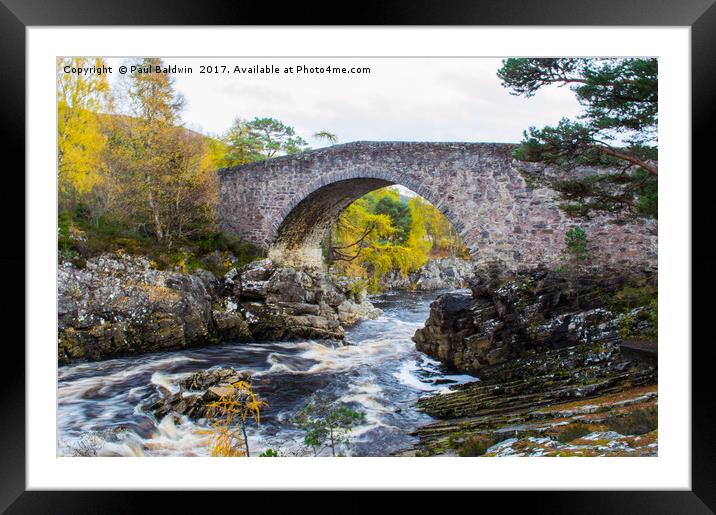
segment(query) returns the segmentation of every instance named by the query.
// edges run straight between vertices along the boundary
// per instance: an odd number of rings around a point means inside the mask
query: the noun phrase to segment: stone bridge
[[[354,142],[219,170],[220,188],[219,218],[222,231],[239,234],[243,239],[267,250],[270,258],[286,264],[317,266],[321,264],[321,240],[340,213],[354,200],[375,189],[396,184],[409,188],[429,201],[447,217],[467,245],[474,260],[481,262],[499,260],[512,269],[540,264],[555,265],[563,259],[565,232],[574,225],[581,225],[588,234],[591,252],[599,261],[614,265],[656,266],[657,252],[656,222],[640,221],[625,225],[616,225],[601,217],[584,222],[568,218],[558,207],[558,196],[553,190],[525,180],[520,170],[534,165],[515,161],[510,154],[515,145],[487,143]]]

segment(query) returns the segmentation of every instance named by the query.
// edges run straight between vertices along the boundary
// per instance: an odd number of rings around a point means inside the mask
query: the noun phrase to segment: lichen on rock
[[[106,254],[90,259],[82,269],[70,263],[62,263],[58,270],[58,359],[62,363],[80,360],[93,360],[139,353],[178,349],[227,341],[272,340],[288,340],[300,338],[339,339],[344,338],[344,328],[364,318],[373,318],[381,314],[362,294],[356,297],[354,285],[349,281],[337,281],[317,270],[276,267],[268,260],[254,262],[241,269],[233,269],[219,279],[204,269],[190,274],[154,269],[147,258],[122,254]]]
[[[456,258],[444,258],[430,261],[416,271],[404,275],[398,270],[394,270],[385,275],[379,282],[381,289],[388,290],[406,290],[431,291],[445,289],[459,289],[468,287],[470,278],[472,277],[474,264],[470,261]]]
[[[245,314],[253,338],[259,340],[288,340],[301,338],[342,339],[345,335],[345,328],[365,318],[376,318],[381,312],[368,301],[364,289],[356,296],[355,282],[345,278],[333,277],[313,268],[300,269],[273,265],[268,259],[248,265],[241,270],[232,270],[223,278],[226,304]]]
[[[418,406],[438,420],[415,431],[419,444],[398,454],[410,456],[452,455],[467,456],[654,456],[657,452],[657,345],[653,340],[655,318],[648,313],[651,295],[656,295],[656,278],[651,272],[615,271],[590,272],[533,270],[513,274],[487,269],[478,274],[471,283],[471,293],[447,293],[432,304],[429,320],[414,336],[418,349],[444,362],[449,368],[478,376],[479,381],[457,386],[446,394],[422,398]],[[625,292],[648,291],[639,303],[623,302]],[[637,333],[642,337],[623,341],[624,326],[632,337]]]
[[[649,335],[652,329],[649,317],[636,316],[646,308],[639,307],[623,312],[616,309],[608,301],[627,284],[636,282],[655,283],[656,276],[649,272],[618,273],[613,271],[585,274],[538,269],[518,273],[501,275],[489,270],[479,271],[471,281],[471,293],[448,293],[441,296],[432,304],[430,314],[425,326],[414,334],[417,349],[440,360],[453,369],[477,375],[483,368],[516,358],[538,354],[544,351],[593,342],[617,336],[626,324],[631,331]]]
[[[199,275],[155,270],[147,258],[120,254],[107,254],[88,260],[85,267],[78,268],[69,263],[62,263],[58,271],[58,333],[60,362],[82,359],[92,360],[126,354],[183,348],[194,345],[216,342],[224,336],[221,329],[215,324],[211,307],[211,298],[206,285],[206,278]]]

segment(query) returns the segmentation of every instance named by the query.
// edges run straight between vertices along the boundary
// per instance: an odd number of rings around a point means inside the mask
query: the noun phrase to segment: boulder
[[[365,288],[356,281],[345,277],[329,275],[312,268],[300,269],[282,266],[276,267],[268,259],[251,264],[240,270],[232,270],[224,276],[225,291],[232,293],[225,299],[226,309],[241,311],[254,340],[290,340],[302,338],[319,339],[342,339],[345,335],[345,328],[367,318],[375,318],[382,313],[368,301]]]
[[[180,381],[179,385],[182,391],[202,391],[206,390],[210,387],[222,384],[231,384],[240,381],[250,382],[252,378],[250,374],[238,371],[230,367],[224,368],[216,368],[197,372],[190,375]]]
[[[221,340],[231,340],[248,341],[252,336],[248,325],[243,316],[236,312],[222,311],[213,311],[212,314]]]
[[[68,263],[63,263],[58,270],[58,338],[60,363],[77,359],[97,359],[127,354],[189,347],[218,341],[218,335],[211,308],[211,296],[206,286],[211,282],[205,274],[187,274],[155,270],[146,258],[118,254],[101,256],[88,260],[84,268],[77,268]]]
[[[357,303],[350,300],[345,300],[337,306],[337,313],[339,321],[344,325],[349,326],[354,324],[363,319],[374,319],[381,315],[381,311],[368,302],[363,302]]]
[[[210,415],[210,404],[222,398],[230,396],[237,390],[231,386],[240,381],[251,384],[252,378],[250,374],[228,367],[199,371],[188,376],[179,382],[179,391],[175,393],[161,391],[162,397],[150,406],[150,410],[160,419],[171,413],[178,415],[184,415],[193,419],[205,418]]]

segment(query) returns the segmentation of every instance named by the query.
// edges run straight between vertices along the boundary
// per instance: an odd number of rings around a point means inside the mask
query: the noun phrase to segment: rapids
[[[416,442],[410,432],[434,419],[416,410],[418,397],[443,393],[450,385],[477,380],[470,376],[448,374],[436,361],[417,351],[411,337],[427,318],[430,303],[440,293],[394,292],[372,298],[373,303],[384,311],[380,318],[361,322],[349,330],[344,343],[318,341],[237,343],[63,366],[58,372],[58,455],[141,456],[205,456],[209,454],[205,421],[193,422],[183,416],[177,424],[171,416],[158,421],[147,408],[158,399],[162,389],[178,392],[178,380],[193,372],[213,367],[228,367],[250,371],[254,377],[254,389],[269,405],[262,414],[260,427],[252,426],[249,441],[253,457],[270,446],[285,456],[313,455],[302,445],[303,433],[290,425],[290,419],[314,395],[365,412],[365,423],[353,430],[350,446],[341,452],[355,456],[387,456]]]

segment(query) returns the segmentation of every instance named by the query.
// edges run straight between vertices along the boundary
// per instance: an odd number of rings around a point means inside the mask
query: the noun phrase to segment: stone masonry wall
[[[517,169],[518,163],[510,156],[514,145],[487,143],[445,143],[357,142],[325,148],[221,170],[219,214],[222,230],[239,234],[243,238],[268,250],[274,260],[320,264],[319,241],[332,221],[356,198],[381,186],[400,184],[420,194],[444,213],[462,237],[476,262],[499,260],[510,268],[555,264],[562,259],[565,232],[575,225],[581,225],[588,233],[592,254],[604,264],[655,267],[657,263],[657,227],[654,221],[640,221],[625,225],[617,225],[602,217],[587,222],[571,220],[558,208],[558,196],[552,189],[527,184]]]

